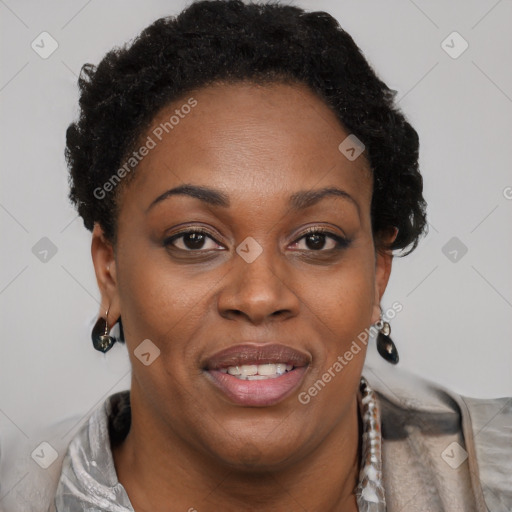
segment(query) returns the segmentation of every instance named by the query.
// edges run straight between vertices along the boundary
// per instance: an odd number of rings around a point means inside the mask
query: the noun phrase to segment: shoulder
[[[0,437],[0,508],[1,512],[16,512],[20,510],[27,512],[46,512],[50,507],[57,485],[66,449],[73,433],[81,423],[81,416],[75,416],[43,427],[39,427],[27,433],[11,429],[2,429]]]
[[[461,401],[465,405],[475,448],[484,494],[489,510],[512,510],[512,397],[482,400],[461,396]]]
[[[113,419],[112,432],[105,432],[105,436],[112,435],[123,435],[121,428],[126,428],[126,421],[120,421],[129,411],[129,391],[124,391],[109,396],[94,410],[88,414],[75,416],[41,427],[35,428],[33,432],[26,433],[14,428],[0,428],[0,512],[54,512],[54,500],[65,463],[69,456],[70,447],[91,434],[91,426],[99,417]],[[124,410],[119,410],[122,404]]]
[[[447,504],[458,507],[448,509],[485,511],[490,510],[512,510],[512,398],[478,399],[464,397],[439,385],[389,365],[377,365],[377,367],[365,366],[363,373],[377,394],[381,405],[383,444],[383,471],[391,499],[389,510],[398,510],[410,499],[429,504],[431,510],[446,509]]]
[[[130,428],[131,417],[130,396],[130,391],[122,391],[109,396],[104,402],[102,406],[97,408],[87,421],[76,434],[70,442],[65,454],[53,501],[53,508],[48,512],[75,510],[132,510],[127,494],[118,480],[112,453],[112,445],[124,437]]]

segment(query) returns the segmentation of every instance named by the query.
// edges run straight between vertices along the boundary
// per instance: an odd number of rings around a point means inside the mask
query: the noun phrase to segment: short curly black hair
[[[372,229],[376,239],[391,228],[398,228],[398,235],[389,248],[402,250],[404,254],[411,252],[426,229],[425,201],[422,194],[423,180],[418,168],[419,139],[417,134],[394,103],[396,93],[378,78],[349,34],[343,30],[332,16],[324,12],[307,12],[300,8],[276,3],[245,3],[240,0],[207,0],[193,3],[177,16],[161,18],[143,30],[131,44],[111,50],[96,67],[85,63],[79,77],[80,99],[80,118],[67,128],[65,154],[70,173],[70,196],[88,229],[92,230],[96,222],[102,227],[107,238],[115,243],[119,187],[105,200],[96,191],[113,176],[157,113],[165,106],[193,90],[220,82],[250,81],[254,83],[291,82],[306,84],[331,108],[345,129],[357,136],[365,145],[367,159],[373,172]]]

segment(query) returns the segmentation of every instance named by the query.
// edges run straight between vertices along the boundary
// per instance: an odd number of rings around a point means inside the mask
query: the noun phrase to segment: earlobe
[[[382,297],[386,289],[389,279],[391,271],[393,255],[392,255],[391,251],[377,251],[376,254],[375,283],[375,290],[374,303],[372,317],[372,323],[376,323],[381,317],[381,310],[380,305]]]
[[[104,232],[100,225],[95,223],[92,234],[91,249],[91,253],[95,272],[98,286],[101,292],[102,302],[100,314],[103,314],[108,308],[109,312],[109,319],[113,320],[119,317],[120,313],[118,295],[116,269],[116,264],[113,246],[109,240],[105,237]]]
[[[387,286],[391,272],[393,256],[391,249],[377,249],[375,253],[376,254],[375,279],[375,290],[374,303],[372,315],[372,323],[376,323],[381,317],[381,312],[380,303]],[[392,233],[386,242],[386,246],[389,247],[393,242],[397,235],[398,231],[395,227]]]

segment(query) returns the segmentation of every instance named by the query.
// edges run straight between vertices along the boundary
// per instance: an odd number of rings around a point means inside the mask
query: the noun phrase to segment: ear
[[[380,303],[388,283],[392,267],[393,255],[391,249],[377,248],[376,253],[375,282],[374,290],[375,290],[373,309],[371,321],[372,324],[377,322],[381,317]],[[379,247],[388,247],[393,243],[398,233],[398,229],[394,228],[392,233],[383,240],[379,239]]]
[[[105,237],[104,232],[99,224],[95,223],[92,234],[91,253],[97,281],[101,294],[101,307],[100,316],[104,317],[108,309],[108,322],[109,326],[115,325],[120,316],[120,308],[116,272],[116,263],[114,249],[110,241]]]

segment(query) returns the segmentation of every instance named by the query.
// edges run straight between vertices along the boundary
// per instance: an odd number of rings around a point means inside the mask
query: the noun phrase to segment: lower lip
[[[298,388],[305,374],[307,367],[298,367],[290,371],[279,377],[262,380],[242,380],[218,370],[210,370],[207,372],[212,378],[213,383],[226,395],[231,402],[242,406],[259,407],[272,406],[284,400]]]

